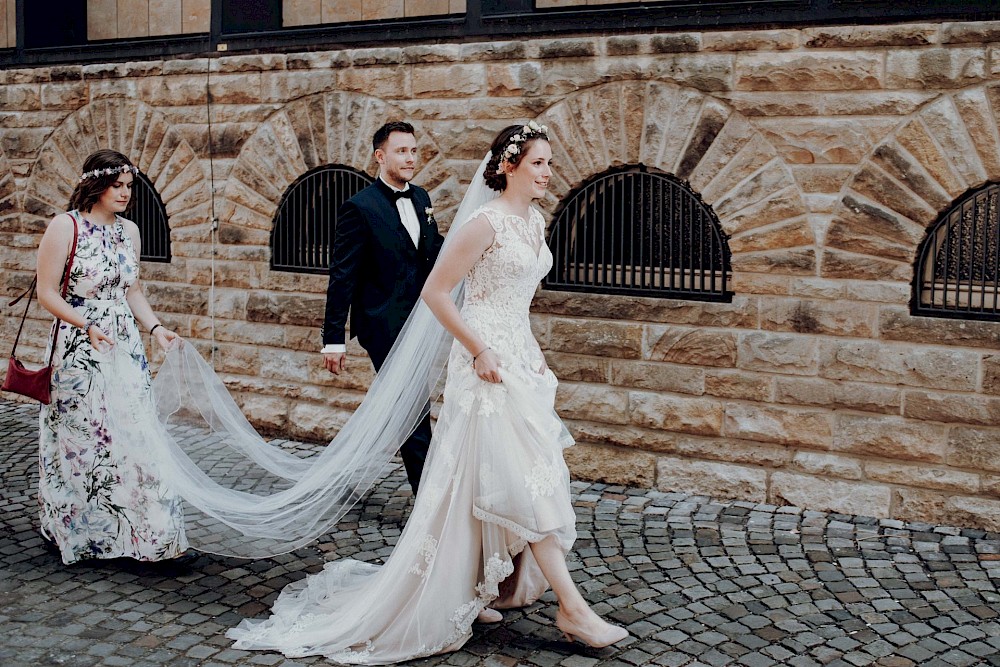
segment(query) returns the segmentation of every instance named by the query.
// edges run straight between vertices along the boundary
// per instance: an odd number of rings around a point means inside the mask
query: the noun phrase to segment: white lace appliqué
[[[532,500],[536,500],[541,497],[551,497],[560,483],[560,476],[558,467],[551,463],[538,459],[535,464],[525,478],[525,486],[530,491]]]
[[[422,569],[419,563],[415,563],[409,568],[408,572],[424,579],[428,576],[430,569],[437,552],[438,544],[438,540],[427,533],[424,538],[418,551],[418,556],[423,556],[424,565]]]

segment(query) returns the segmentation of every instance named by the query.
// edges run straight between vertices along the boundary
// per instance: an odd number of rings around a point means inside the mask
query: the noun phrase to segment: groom
[[[350,331],[369,355],[376,371],[380,370],[420,293],[443,242],[434,219],[429,196],[425,190],[410,183],[418,156],[413,126],[405,122],[388,122],[376,131],[373,138],[374,156],[380,167],[379,178],[340,207],[332,248],[325,317],[322,333],[324,367],[336,375],[346,368],[345,325],[350,311]],[[416,493],[431,437],[429,414],[421,422],[400,449],[411,488]]]

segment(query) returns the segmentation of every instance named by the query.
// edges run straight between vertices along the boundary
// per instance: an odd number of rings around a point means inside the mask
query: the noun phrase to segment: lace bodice
[[[534,207],[530,209],[528,220],[485,206],[476,211],[472,218],[484,215],[496,233],[493,242],[467,276],[462,316],[469,325],[476,330],[501,357],[509,362],[523,362],[534,370],[541,361],[541,353],[531,331],[529,317],[530,304],[539,283],[552,266],[552,255],[544,241],[544,218]]]

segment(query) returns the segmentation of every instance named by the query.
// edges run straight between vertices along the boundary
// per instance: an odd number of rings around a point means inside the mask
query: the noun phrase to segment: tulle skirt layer
[[[530,604],[548,587],[526,544],[552,537],[567,552],[575,539],[575,516],[570,502],[568,473],[561,450],[573,442],[553,410],[557,381],[549,371],[542,374],[511,364],[503,370],[503,384],[488,384],[476,378],[467,362],[452,357],[444,401],[413,512],[389,560],[382,566],[346,560],[328,564],[323,571],[285,588],[265,621],[246,621],[226,634],[236,640],[235,648],[279,651],[290,657],[321,655],[343,664],[390,664],[459,648],[471,635],[471,625],[484,607],[506,608]]]

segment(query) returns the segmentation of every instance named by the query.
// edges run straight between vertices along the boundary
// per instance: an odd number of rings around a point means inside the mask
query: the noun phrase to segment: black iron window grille
[[[916,315],[1000,321],[1000,300],[997,295],[1000,282],[1000,184],[993,183],[968,193],[953,204],[930,229],[918,250],[914,274],[914,296],[911,311]]]
[[[149,178],[140,171],[133,180],[130,204],[126,216],[138,225],[142,244],[140,261],[171,262],[170,238],[170,232],[166,210],[158,193]]]
[[[590,179],[564,200],[555,214],[550,236],[554,259],[553,267],[545,282],[545,289],[711,301],[732,301],[729,283],[731,277],[730,254],[726,237],[715,214],[686,183],[670,175],[638,165],[610,170]]]
[[[313,169],[301,176],[287,189],[280,202],[274,218],[271,237],[271,268],[280,271],[326,274],[329,270],[331,246],[337,222],[337,213],[343,203],[372,183],[373,179],[364,173],[343,165],[325,165]]]

